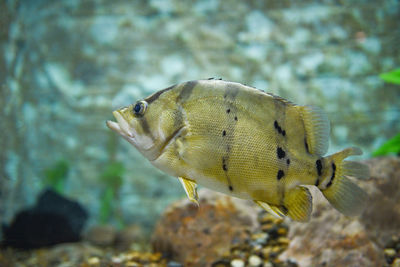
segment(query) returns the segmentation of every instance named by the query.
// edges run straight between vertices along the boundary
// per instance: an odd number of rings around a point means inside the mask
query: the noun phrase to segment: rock
[[[282,260],[293,258],[298,261],[299,266],[383,266],[386,257],[387,262],[394,260],[396,252],[398,230],[400,226],[400,158],[388,157],[386,158],[375,158],[367,161],[371,170],[371,178],[366,181],[355,181],[369,193],[369,199],[366,209],[359,218],[347,218],[332,208],[318,190],[312,188],[314,199],[314,210],[310,222],[305,224],[291,222],[289,229],[289,249],[280,256]],[[379,247],[386,247],[385,256],[383,252]]]
[[[382,266],[384,261],[382,252],[376,244],[370,240],[364,226],[356,219],[347,218],[335,210],[328,203],[317,189],[311,188],[314,199],[314,210],[310,222],[304,223],[291,222],[289,229],[289,238],[291,241],[286,251],[280,257],[281,260],[295,259],[299,266]]]
[[[67,242],[75,242],[80,240],[81,236],[81,231],[87,219],[88,215],[85,209],[77,202],[70,200],[50,189],[43,191],[39,197],[35,206],[22,211],[17,214],[10,226],[3,226],[4,238],[3,245],[26,249],[42,247]]]
[[[231,266],[234,267],[243,267],[245,266],[245,262],[243,260],[239,259],[235,259],[231,261]]]
[[[366,182],[359,183],[361,187],[367,191],[369,195],[368,209],[365,210],[360,219],[360,222],[366,227],[367,233],[371,239],[376,240],[380,246],[385,246],[393,235],[398,235],[400,227],[400,157],[383,157],[368,160],[367,162],[370,167],[371,173],[371,179]]]
[[[168,261],[167,267],[181,267],[184,266],[180,263],[174,261],[170,261],[169,263]]]
[[[120,231],[118,232],[115,240],[115,244],[114,244],[117,249],[124,250],[128,250],[133,244],[137,245],[138,244],[144,244],[146,238],[145,237],[143,233],[143,229],[138,225],[131,225],[126,227],[125,227]]]
[[[156,226],[152,239],[152,245],[155,251],[159,251],[172,260],[182,263],[185,266],[189,265],[198,266],[207,266],[229,254],[231,246],[244,244],[250,239],[251,233],[257,225],[257,210],[253,204],[248,205],[246,201],[232,198],[206,189],[199,190],[200,205],[198,207],[186,199],[173,204],[163,215]]]
[[[115,241],[117,236],[117,232],[115,228],[113,226],[109,225],[98,225],[91,227],[85,236],[86,240],[95,245],[102,246],[111,246],[113,245]]]
[[[386,261],[390,264],[393,263],[394,260],[396,255],[396,250],[391,248],[387,248],[389,249],[385,249],[384,252],[385,257]]]
[[[97,267],[100,266],[100,259],[97,257],[92,257],[88,259],[87,263],[91,266]]]
[[[250,266],[255,267],[260,266],[262,262],[261,258],[259,256],[255,255],[251,255],[248,260]]]

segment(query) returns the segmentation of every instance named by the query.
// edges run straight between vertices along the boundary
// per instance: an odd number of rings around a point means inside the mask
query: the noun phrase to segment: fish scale
[[[361,154],[358,148],[349,148],[329,156],[324,156],[328,148],[329,130],[329,122],[323,111],[316,107],[296,105],[282,98],[239,83],[216,80],[196,80],[175,85],[159,91],[144,99],[113,112],[117,122],[108,121],[107,125],[137,148],[152,164],[170,175],[178,177],[191,201],[198,203],[196,188],[198,184],[235,197],[250,199],[276,216],[287,216],[296,221],[308,221],[312,210],[312,197],[306,186],[317,186],[332,205],[341,212],[349,216],[359,214],[365,205],[367,194],[346,177],[367,178],[369,174],[367,166],[360,163],[343,160],[348,156]]]

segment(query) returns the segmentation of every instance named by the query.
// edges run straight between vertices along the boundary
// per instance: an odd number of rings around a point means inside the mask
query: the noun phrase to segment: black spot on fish
[[[321,176],[322,172],[322,163],[320,159],[319,158],[316,162],[316,167],[318,175],[319,176]]]
[[[237,116],[235,116],[234,119],[236,122],[238,120]]]
[[[304,141],[306,152],[309,153],[309,149],[308,144],[306,139],[305,137]]]
[[[287,159],[286,163],[289,165],[290,165],[290,159]]]
[[[225,111],[229,114],[231,110],[229,109],[228,109]]]
[[[278,132],[278,133],[283,135],[281,136],[285,136],[286,135],[286,131],[281,128],[281,127],[275,119],[274,123],[274,127]]]
[[[275,129],[278,129],[278,126],[280,128],[277,121],[275,119],[274,124]]]
[[[229,170],[227,169],[226,160],[225,158],[222,158],[222,167],[224,171],[225,171]]]
[[[232,193],[233,189],[233,188],[230,184],[229,186],[229,189]]]
[[[226,136],[226,132],[227,131],[223,130],[222,136]]]
[[[327,188],[331,186],[335,177],[336,166],[333,162],[332,165],[332,173],[329,183],[327,184]]]
[[[280,180],[284,175],[284,171],[283,170],[279,170],[277,173],[277,179]]]
[[[279,159],[280,159],[284,158],[286,154],[284,150],[280,147],[278,147],[277,150],[277,155]]]

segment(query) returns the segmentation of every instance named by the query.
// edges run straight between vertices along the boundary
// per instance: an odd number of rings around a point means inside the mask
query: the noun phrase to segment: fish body
[[[343,161],[347,156],[362,154],[358,148],[349,148],[325,158],[328,147],[329,131],[329,122],[322,110],[314,107],[296,105],[282,98],[242,84],[212,79],[191,81],[175,85],[160,91],[138,102],[113,112],[118,122],[107,121],[107,125],[135,146],[152,164],[170,175],[178,177],[190,199],[197,203],[196,184],[236,197],[252,200],[276,216],[288,216],[295,221],[307,221],[310,217],[312,206],[312,197],[305,185],[317,186],[334,207],[346,215],[355,215],[360,214],[368,196],[355,184],[345,176],[353,176],[363,178],[368,177],[368,168],[360,163],[349,161]]]

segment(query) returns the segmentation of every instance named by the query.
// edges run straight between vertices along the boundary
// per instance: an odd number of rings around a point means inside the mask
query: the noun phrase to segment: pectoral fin
[[[190,201],[191,201],[199,205],[198,202],[198,196],[196,188],[197,188],[197,184],[194,182],[185,178],[180,177],[178,178],[182,185]]]

